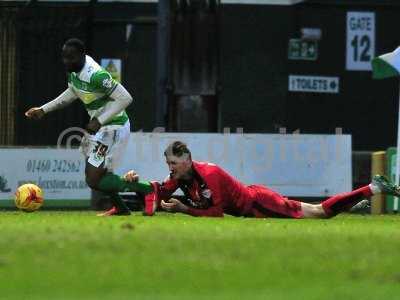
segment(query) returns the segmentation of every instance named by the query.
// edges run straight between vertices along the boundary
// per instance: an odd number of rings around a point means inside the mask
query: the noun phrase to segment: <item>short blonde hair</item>
[[[186,144],[180,141],[175,141],[170,144],[167,147],[164,152],[164,156],[170,156],[172,155],[177,157],[181,157],[185,154],[189,154],[188,155],[191,160],[191,153]]]

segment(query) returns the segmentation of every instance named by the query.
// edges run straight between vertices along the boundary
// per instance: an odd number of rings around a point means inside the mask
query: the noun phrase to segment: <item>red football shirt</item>
[[[186,182],[182,180],[176,180],[169,177],[159,186],[159,193],[160,199],[169,199],[174,192],[179,188],[183,191],[186,197],[189,208],[188,213],[194,216],[223,216],[224,213],[235,215],[245,215],[251,212],[251,202],[256,196],[256,192],[251,188],[245,185],[229,174],[217,165],[211,163],[194,161],[192,166],[194,174],[193,178],[191,182]]]

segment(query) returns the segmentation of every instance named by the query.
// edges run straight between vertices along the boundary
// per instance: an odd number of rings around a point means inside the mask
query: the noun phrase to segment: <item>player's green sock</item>
[[[119,194],[115,193],[110,193],[110,199],[114,206],[115,206],[119,209],[119,213],[126,214],[130,214],[130,210]]]
[[[140,192],[146,194],[152,192],[153,190],[151,183],[148,181],[128,182],[123,179],[119,176],[115,174],[111,173],[106,173],[101,179],[97,187],[100,190],[106,192],[111,192],[115,193],[122,192]]]

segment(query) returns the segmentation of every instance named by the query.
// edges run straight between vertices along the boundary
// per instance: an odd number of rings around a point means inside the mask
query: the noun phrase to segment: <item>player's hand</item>
[[[27,111],[25,112],[25,116],[30,119],[39,120],[45,115],[45,114],[42,108],[36,107],[32,107],[34,108],[31,108]]]
[[[97,118],[92,118],[88,124],[87,123],[86,130],[87,130],[89,134],[95,134],[100,129],[101,125]]]
[[[139,175],[133,170],[131,170],[127,172],[123,177],[125,181],[132,182],[138,182],[139,180]]]
[[[187,212],[188,208],[189,207],[185,205],[177,199],[173,198],[170,198],[168,202],[167,202],[163,200],[161,202],[161,207],[165,210],[169,212]]]

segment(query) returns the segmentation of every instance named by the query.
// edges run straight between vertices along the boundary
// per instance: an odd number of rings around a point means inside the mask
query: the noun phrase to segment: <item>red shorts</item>
[[[287,218],[303,218],[303,213],[301,207],[301,202],[289,199],[261,185],[252,185],[247,188],[251,189],[253,195],[252,199],[249,204],[250,205],[249,209],[252,216],[260,218],[270,217]]]

